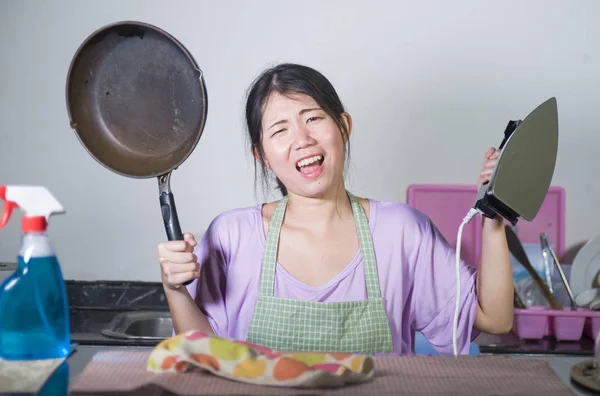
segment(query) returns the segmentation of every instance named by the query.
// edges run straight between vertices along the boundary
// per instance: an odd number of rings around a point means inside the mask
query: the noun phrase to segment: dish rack
[[[526,309],[514,308],[514,318],[512,331],[521,339],[541,339],[548,336],[552,336],[560,341],[577,341],[581,339],[583,335],[587,336],[594,340],[600,329],[600,311],[594,311],[584,308],[578,308],[564,307],[563,310],[556,310],[543,306],[531,306]]]

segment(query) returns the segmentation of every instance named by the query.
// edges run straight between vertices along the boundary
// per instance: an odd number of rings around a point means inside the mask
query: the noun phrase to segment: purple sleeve
[[[200,309],[206,316],[211,327],[216,335],[226,337],[228,328],[228,320],[225,307],[226,275],[227,264],[229,260],[229,256],[227,244],[222,242],[226,239],[220,237],[218,231],[218,221],[213,221],[197,245],[194,252],[198,259],[200,275],[201,276],[186,287],[192,297]]]
[[[414,285],[412,302],[414,327],[422,333],[436,351],[441,354],[448,355],[453,354],[452,333],[456,301],[456,251],[447,241],[428,218],[423,228],[414,271]],[[461,260],[460,265],[461,296],[457,332],[457,345],[459,354],[469,354],[470,342],[479,334],[473,327],[478,304],[478,300],[475,289],[476,275],[476,269],[467,265]]]

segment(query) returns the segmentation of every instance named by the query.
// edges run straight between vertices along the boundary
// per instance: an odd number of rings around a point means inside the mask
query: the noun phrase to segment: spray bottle
[[[65,284],[60,267],[46,231],[50,215],[65,213],[63,207],[46,188],[39,186],[10,186],[0,186],[0,198],[5,201],[0,222],[0,228],[5,226],[15,208],[23,210],[21,247],[17,258],[18,264],[16,271],[0,284],[0,357],[7,360],[30,360],[67,357],[70,352],[70,330],[68,304]]]

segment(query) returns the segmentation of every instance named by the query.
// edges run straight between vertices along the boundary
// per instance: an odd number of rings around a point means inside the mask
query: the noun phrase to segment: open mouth
[[[304,174],[309,174],[313,173],[319,169],[322,165],[324,160],[324,156],[320,154],[307,158],[305,158],[297,162],[296,169],[300,172]]]

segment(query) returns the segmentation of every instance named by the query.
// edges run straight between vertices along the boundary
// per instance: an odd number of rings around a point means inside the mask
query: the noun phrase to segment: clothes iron
[[[458,318],[460,310],[460,257],[462,230],[478,212],[491,219],[501,216],[515,226],[521,216],[529,221],[534,219],[544,201],[549,189],[555,168],[558,146],[558,119],[556,98],[552,97],[535,108],[524,120],[510,121],[505,129],[504,136],[499,148],[501,151],[489,181],[480,188],[474,205],[465,216],[458,230],[456,249],[456,291],[455,308],[452,332],[454,357],[458,356],[457,335]]]
[[[552,97],[541,104],[526,117],[523,121],[519,120],[509,122],[504,133],[504,138],[499,148],[501,152],[490,180],[479,189],[474,208],[478,210],[485,216],[492,219],[499,215],[507,220],[514,226],[521,217],[529,221],[533,220],[537,214],[548,192],[554,172],[558,147],[558,119],[556,98]]]

